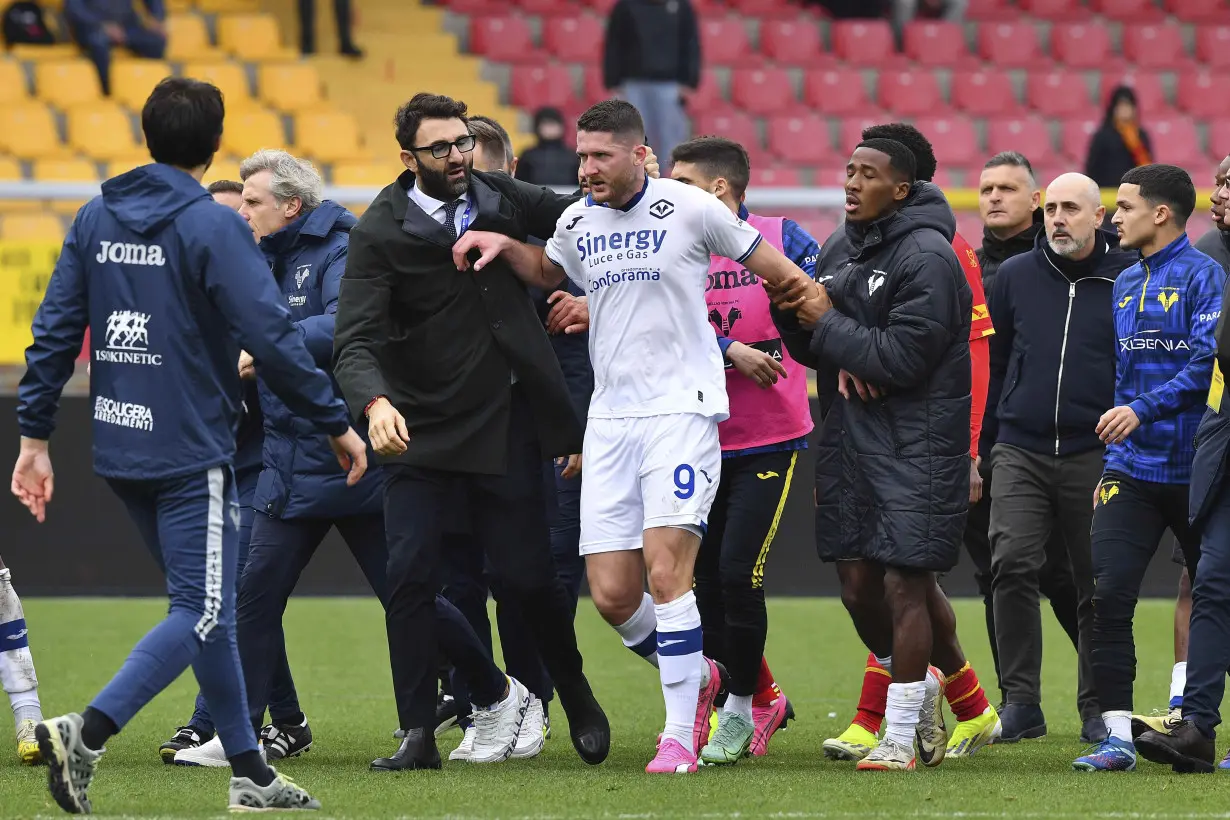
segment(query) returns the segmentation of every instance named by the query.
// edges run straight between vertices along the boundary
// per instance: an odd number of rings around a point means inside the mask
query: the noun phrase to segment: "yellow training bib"
[[[1215,357],[1210,389],[1208,395],[1207,406],[1217,413],[1220,413],[1224,388],[1224,378],[1218,362]]]

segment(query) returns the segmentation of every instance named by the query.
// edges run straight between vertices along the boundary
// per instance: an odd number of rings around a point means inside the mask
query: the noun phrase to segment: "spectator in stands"
[[[617,0],[607,24],[604,45],[603,83],[607,89],[615,90],[643,114],[650,146],[658,156],[669,156],[674,147],[688,137],[689,128],[683,105],[686,99],[699,85],[701,56],[697,18],[690,0]]]
[[[883,17],[886,3],[882,0],[810,0],[825,9],[831,17],[838,19],[874,19]]]
[[[577,178],[578,156],[564,143],[565,123],[562,115],[556,108],[544,107],[536,112],[534,118],[534,130],[539,142],[522,155],[518,164],[514,166],[517,177],[533,184],[549,186],[571,186]]]
[[[131,0],[64,0],[64,14],[74,37],[98,68],[103,94],[110,94],[109,71],[112,48],[123,46],[138,56],[153,59],[162,59],[166,49],[165,8],[163,0],[142,0],[152,21],[144,22],[138,14]]]
[[[350,0],[333,0],[340,55],[361,59],[363,52],[353,43],[352,10]],[[300,25],[301,52],[305,55],[314,54],[316,50],[315,31],[315,12],[316,0],[298,0],[298,9]]]
[[[1085,174],[1094,180],[1100,188],[1118,188],[1122,176],[1132,168],[1153,163],[1153,154],[1149,135],[1140,124],[1140,113],[1136,95],[1133,89],[1127,86],[1118,86],[1113,91],[1109,99],[1102,124],[1092,137],[1086,164]]]
[[[1210,210],[1213,224],[1216,230],[1207,232],[1197,240],[1194,247],[1219,262],[1230,273],[1230,229],[1225,220],[1226,215],[1225,202],[1222,195],[1228,184],[1227,175],[1230,171],[1230,155],[1219,164],[1215,178],[1215,188],[1211,197],[1212,206]]]

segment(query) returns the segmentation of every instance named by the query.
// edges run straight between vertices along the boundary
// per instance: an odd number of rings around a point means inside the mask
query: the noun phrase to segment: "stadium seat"
[[[798,9],[784,0],[727,0],[727,6],[738,13],[764,22],[772,18],[797,17]]]
[[[103,98],[97,68],[85,58],[67,61],[40,62],[34,65],[34,82],[36,95],[42,100],[61,109],[77,104],[97,101]]]
[[[63,43],[61,44],[39,45],[15,44],[9,47],[8,54],[9,58],[22,62],[38,62],[46,60],[60,60],[73,59],[80,56],[80,50],[75,43]]]
[[[23,102],[27,101],[29,97],[25,75],[20,64],[14,60],[0,59],[0,104]]]
[[[1178,108],[1190,115],[1199,118],[1211,118],[1219,116],[1225,109],[1225,104],[1220,95],[1221,89],[1218,75],[1208,70],[1202,69],[1197,71],[1187,72],[1178,76],[1176,82],[1176,100]]]
[[[965,67],[978,62],[976,57],[970,53],[962,25],[958,23],[923,20],[915,20],[905,24],[903,38],[903,50],[905,55],[920,65],[934,67]]]
[[[830,34],[834,53],[842,60],[855,65],[886,69],[903,67],[907,60],[896,51],[895,40],[891,27],[886,20],[839,20],[831,23]]]
[[[566,15],[575,12],[576,8],[569,0],[516,0],[517,7],[526,13],[543,17]]]
[[[134,156],[120,160],[116,160],[105,164],[103,178],[108,179],[115,177],[153,161],[149,156],[142,157]]]
[[[0,150],[22,159],[53,158],[65,156],[68,152],[61,142],[55,119],[50,109],[43,102],[29,102],[0,106]]]
[[[323,97],[323,83],[314,65],[306,62],[263,63],[257,67],[257,82],[259,98],[273,109],[289,113],[317,109],[327,105]]]
[[[1061,125],[1060,148],[1062,154],[1083,167],[1088,154],[1091,139],[1093,135],[1100,126],[1100,120],[1086,117],[1076,117],[1062,121]]]
[[[701,50],[706,64],[737,67],[746,67],[758,64],[763,60],[752,52],[748,34],[742,18],[734,16],[703,19],[699,21]]]
[[[984,23],[978,26],[978,52],[984,60],[1004,68],[1024,68],[1036,66],[1043,59],[1037,29],[1032,23],[1025,21],[1005,21],[993,23]]]
[[[0,156],[0,180],[9,181],[18,181],[23,179],[23,174],[20,162],[14,158],[6,156]]]
[[[932,181],[937,186],[945,190],[962,187],[973,187],[977,186],[978,172],[972,172],[964,165],[947,165],[941,162],[938,166]]]
[[[822,246],[839,228],[837,216],[814,212],[807,212],[802,214],[798,214],[795,221]],[[844,184],[844,169],[841,176]]]
[[[1075,23],[1073,24],[1055,24],[1050,31],[1052,56],[1059,62],[1071,67],[1082,68],[1103,68],[1112,58],[1110,36],[1106,26],[1097,24]]]
[[[584,4],[603,19],[607,19],[617,0],[583,0]]]
[[[255,12],[259,10],[261,5],[260,0],[193,0],[197,9],[203,13]]]
[[[295,145],[299,152],[321,163],[327,163],[362,158],[364,153],[358,122],[352,114],[338,111],[316,111],[297,114],[294,121]]]
[[[830,143],[828,123],[825,118],[812,114],[800,116],[780,116],[772,118],[768,124],[768,148],[773,155],[783,161],[801,165],[817,165],[834,162],[836,158]]]
[[[1203,25],[1195,28],[1195,53],[1197,61],[1210,67],[1223,68],[1230,68],[1230,25]],[[1221,19],[1225,20],[1230,19],[1230,15]]]
[[[798,166],[768,166],[763,168],[752,167],[750,177],[750,187],[757,188],[786,187],[798,187],[803,185]]]
[[[1207,214],[1205,218],[1194,217],[1189,220],[1186,226],[1186,232],[1189,238],[1193,243],[1206,233],[1214,228]]]
[[[367,162],[340,162],[332,164],[332,184],[340,186],[354,186],[383,187],[389,184],[395,177],[397,171],[386,164],[382,164]]]
[[[1204,121],[1209,137],[1209,154],[1218,162],[1230,152],[1230,148],[1225,144],[1225,140],[1221,139],[1217,136],[1230,134],[1230,116],[1222,116]],[[1196,178],[1203,178],[1203,173]],[[1197,182],[1198,188],[1202,184]]]
[[[1176,116],[1164,119],[1147,119],[1145,127],[1150,137],[1155,161],[1189,167],[1194,163],[1198,166],[1203,163],[1204,152],[1201,148],[1195,123],[1190,117]]]
[[[954,108],[979,116],[1009,116],[1019,112],[1020,108],[1011,79],[1007,73],[992,70],[953,74],[951,86],[952,103]]]
[[[938,82],[934,74],[929,71],[909,70],[894,71],[884,70],[879,73],[877,98],[882,106],[900,116],[909,116],[933,113],[948,108],[943,100]]]
[[[700,84],[688,101],[688,113],[697,114],[714,107],[722,107],[726,105],[716,71],[712,69],[702,69]],[[602,90],[601,96],[588,98],[594,101],[611,96],[609,92]],[[597,68],[593,73],[598,77],[598,87],[601,88],[601,69]],[[592,86],[587,81],[587,93]]]
[[[777,68],[763,68],[733,72],[731,80],[731,89],[732,101],[735,105],[753,114],[766,115],[791,113],[791,109],[797,107],[797,100],[790,76],[786,70]]]
[[[113,63],[111,70],[111,98],[135,111],[140,111],[153,88],[162,80],[173,73],[169,64],[155,60],[126,60]]]
[[[218,43],[222,49],[241,60],[252,62],[262,62],[297,59],[297,53],[283,46],[277,18],[270,14],[235,14],[219,16],[217,23]]]
[[[567,109],[577,105],[572,76],[568,67],[560,64],[537,66],[512,66],[510,86],[511,104],[530,110],[545,106]]]
[[[806,105],[823,113],[839,115],[850,115],[876,111],[876,106],[870,101],[861,71],[847,68],[833,68],[807,72],[804,81],[804,100]]]
[[[8,240],[47,241],[60,241],[64,234],[64,226],[59,216],[43,212],[33,213],[9,213],[0,218],[0,239]]]
[[[206,172],[202,180],[202,184],[207,186],[215,181],[222,180],[239,181],[239,161],[232,157],[226,156],[215,159]]]
[[[1021,10],[1032,16],[1055,22],[1061,22],[1087,19],[1089,15],[1088,9],[1073,0],[1018,0],[1018,4]]]
[[[508,3],[503,0],[450,0],[445,5],[449,11],[459,15],[476,16],[499,16],[508,12]]]
[[[141,144],[136,140],[130,115],[117,103],[107,101],[75,106],[66,112],[67,142],[70,147],[95,160],[106,161],[136,156],[142,153]]]
[[[168,40],[166,59],[173,62],[195,61],[215,59],[221,56],[211,43],[204,19],[197,14],[171,14],[166,17],[167,40]]]
[[[70,158],[60,158],[58,159],[41,159],[34,162],[32,168],[32,178],[37,181],[60,182],[86,182],[98,180],[98,169],[95,163],[84,159]]]
[[[1130,24],[1135,23],[1151,23],[1163,21],[1166,13],[1156,5],[1155,0],[1091,0],[1091,7],[1093,11],[1116,21]]]
[[[1164,24],[1158,25],[1133,25],[1129,24],[1124,26],[1122,36],[1122,54],[1139,69],[1170,69],[1190,63],[1183,40],[1182,32],[1177,25]]]
[[[1087,113],[1093,104],[1084,78],[1080,73],[1056,69],[1048,71],[1032,72],[1026,76],[1026,98],[1028,106],[1041,114],[1050,117],[1064,117]]]
[[[542,52],[534,45],[532,33],[527,20],[522,17],[509,17],[474,17],[470,18],[469,41],[470,51],[498,62],[521,63],[539,63],[543,61]]]
[[[227,129],[229,127],[229,116],[231,112],[254,107],[255,103],[250,91],[248,78],[242,66],[235,62],[224,62],[192,63],[183,65],[182,76],[210,82],[219,88],[223,95],[228,117]]]
[[[973,21],[992,21],[1011,20],[1019,14],[1017,10],[1007,4],[1007,0],[970,0],[965,12],[965,19]]]
[[[756,124],[750,116],[742,112],[730,110],[702,114],[694,119],[693,133],[699,135],[719,135],[740,143],[751,152],[754,147],[763,146]]]
[[[595,17],[588,15],[562,17],[560,16],[547,18],[544,22],[543,31],[543,43],[546,49],[559,59],[566,62],[585,63],[596,63],[602,59],[604,30],[601,22]]]
[[[760,21],[760,52],[778,64],[806,68],[821,67],[835,62],[833,56],[825,51],[819,28],[807,16],[794,19],[773,19]]]
[[[228,111],[222,141],[223,150],[231,154],[246,157],[263,148],[285,148],[288,144],[280,116],[265,110],[249,109],[234,113]]]
[[[956,231],[964,238],[973,245],[981,245],[980,238],[983,233],[983,227],[978,212],[956,211]]]
[[[1187,23],[1213,24],[1225,22],[1230,16],[1230,4],[1225,0],[1166,0],[1164,5],[1168,11],[1180,20]],[[1201,30],[1197,30],[1198,36]]]
[[[1099,99],[1104,107],[1114,88],[1120,85],[1130,86],[1135,93],[1144,119],[1147,124],[1150,117],[1156,114],[1164,114],[1170,111],[1160,76],[1156,73],[1131,71],[1126,73],[1106,72],[1101,75],[1099,86]]]
[[[917,118],[913,123],[932,143],[938,164],[942,166],[964,166],[980,164],[982,158],[974,125],[968,118],[958,117]]]
[[[1030,116],[1015,118],[990,119],[987,124],[987,140],[986,153],[992,155],[1005,151],[1017,151],[1027,156],[1042,157],[1053,151],[1048,126],[1044,120]]]

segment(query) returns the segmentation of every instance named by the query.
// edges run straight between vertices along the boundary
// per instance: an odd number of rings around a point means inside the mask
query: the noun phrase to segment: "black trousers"
[[[298,0],[298,7],[300,26],[301,51],[305,54],[314,53],[316,45],[315,29],[316,8],[316,0]],[[340,50],[353,47],[352,31],[351,0],[333,0],[336,26]]]
[[[1190,532],[1188,522],[1188,486],[1184,484],[1161,484],[1141,481],[1117,472],[1108,472],[1103,477],[1092,525],[1092,555],[1095,580],[1094,615],[1091,656],[1099,703],[1103,711],[1131,711],[1133,707],[1133,685],[1136,674],[1136,660],[1133,635],[1133,617],[1144,576],[1166,529],[1173,532],[1183,552],[1188,567],[1195,568],[1200,555],[1200,542]]]
[[[736,696],[753,695],[767,635],[767,614],[763,584],[765,565],[788,495],[799,451],[765,453],[723,459],[719,485],[694,569],[694,589],[702,624],[705,655],[724,664],[729,672],[728,690]]]
[[[514,386],[508,437],[507,470],[504,475],[479,475],[403,465],[389,465],[385,494],[385,520],[389,546],[387,626],[392,673],[401,729],[434,728],[438,665],[438,638],[432,602],[438,589],[446,510],[459,485],[464,490],[471,511],[472,535],[486,556],[493,580],[521,610],[566,709],[569,692],[583,683],[582,659],[577,646],[570,599],[552,563],[542,478],[542,458],[530,408],[519,386]]]
[[[984,604],[987,632],[995,670],[997,684],[1002,681],[994,609],[992,559],[990,536],[990,522],[993,472],[989,455],[982,462],[980,471],[983,481],[983,494],[978,503],[970,506],[963,540],[965,548],[974,566],[974,577]],[[1053,614],[1076,648],[1078,644],[1077,606],[1078,596],[1071,565],[1062,538],[1053,533],[1045,548],[1045,562],[1037,575],[1039,590],[1049,601]],[[1000,703],[1006,700],[1002,684],[1000,684]]]

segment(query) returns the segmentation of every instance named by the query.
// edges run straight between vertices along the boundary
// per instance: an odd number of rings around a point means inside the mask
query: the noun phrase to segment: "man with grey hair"
[[[1114,400],[1116,348],[1112,298],[1114,278],[1135,261],[1134,254],[1118,250],[1118,236],[1099,230],[1105,212],[1096,183],[1082,174],[1070,173],[1057,177],[1047,189],[1044,212],[1045,236],[1040,234],[1032,250],[1005,260],[996,276],[990,301],[997,332],[991,339],[991,395],[999,396],[997,442],[991,452],[996,485],[990,516],[994,609],[1005,706],[1001,714],[1003,743],[1045,736],[1047,726],[1040,706],[1041,620],[1038,602],[1040,572],[1046,563],[1048,542],[1057,534],[1071,564],[1078,596],[1079,711],[1083,722],[1082,742],[1098,743],[1107,735],[1092,688],[1090,653],[1093,585],[1090,536],[1093,508],[1092,497],[1102,473],[1104,446],[1095,431],[1102,413]]]

